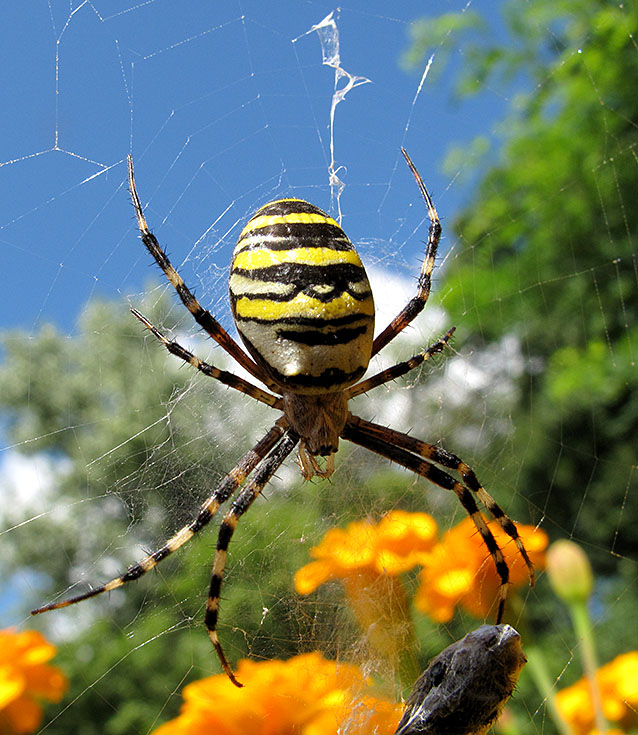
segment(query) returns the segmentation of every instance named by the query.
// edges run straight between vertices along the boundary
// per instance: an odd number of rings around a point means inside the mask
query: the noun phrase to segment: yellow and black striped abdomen
[[[230,299],[237,328],[249,352],[282,388],[302,393],[321,393],[340,390],[355,382],[366,370],[371,354],[374,326],[374,304],[366,272],[354,247],[337,223],[317,207],[299,199],[282,199],[270,203],[261,208],[244,227],[234,251],[230,274]]]

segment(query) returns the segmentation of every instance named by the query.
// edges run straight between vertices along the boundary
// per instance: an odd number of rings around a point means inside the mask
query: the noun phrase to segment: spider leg
[[[215,379],[227,386],[239,391],[264,404],[277,408],[281,402],[281,398],[266,392],[249,382],[227,371],[219,369],[201,360],[188,350],[183,347],[175,341],[169,339],[165,336],[145,317],[137,309],[131,308],[133,314],[164,345],[168,352],[188,363],[207,376]]]
[[[340,437],[360,445],[418,474],[444,489],[453,491],[472,520],[494,562],[496,570],[501,582],[496,620],[498,625],[502,619],[509,581],[509,569],[502,552],[480,511],[470,488],[455,479],[419,454],[412,452],[411,447],[416,445],[414,440],[407,435],[377,425],[350,414]],[[515,526],[492,499],[493,504],[514,530],[512,537],[530,570],[530,578],[533,584],[532,566]],[[423,448],[432,446],[419,441]],[[492,507],[487,508],[493,513]]]
[[[384,384],[400,377],[419,366],[433,355],[439,353],[444,349],[455,330],[455,327],[451,327],[442,338],[431,345],[425,350],[404,362],[399,363],[370,377],[351,387],[346,389],[345,393],[348,400],[363,393],[365,393],[378,386]]]
[[[205,617],[205,623],[211,640],[224,670],[232,682],[239,687],[243,686],[236,678],[222,648],[217,632],[221,588],[229,543],[239,520],[255,500],[280,466],[293,450],[299,439],[294,433],[288,431],[258,467],[254,476],[235,499],[224,517],[220,526],[210,585]]]
[[[130,566],[124,574],[89,591],[63,601],[46,605],[31,611],[32,615],[69,606],[108,591],[116,589],[131,581],[137,579],[152,569],[161,561],[181,547],[208,524],[219,508],[244,482],[257,465],[280,440],[284,432],[285,422],[280,419],[270,430],[237,464],[222,480],[213,493],[202,505],[195,519],[176,533],[161,547],[138,562]]]
[[[417,183],[426,205],[430,222],[426,251],[419,278],[416,296],[412,298],[404,308],[380,334],[374,340],[372,351],[372,357],[376,354],[401,332],[423,309],[428,299],[431,288],[431,279],[442,228],[432,199],[424,184],[420,175],[405,149],[400,149]]]
[[[272,382],[263,371],[241,348],[212,315],[211,313],[203,308],[173,266],[168,257],[159,244],[157,239],[149,229],[143,213],[142,207],[135,183],[132,156],[127,157],[128,165],[128,176],[130,192],[142,241],[149,252],[153,257],[177,292],[181,300],[197,322],[208,334],[213,339],[251,374],[267,386],[271,388]]]
[[[380,426],[356,417],[362,430],[387,442],[400,446],[408,451],[444,467],[458,472],[467,488],[472,491],[503,530],[514,542],[528,569],[530,586],[534,586],[535,578],[533,565],[519,535],[515,524],[487,491],[483,488],[471,467],[457,456],[440,447],[422,441],[402,432]]]

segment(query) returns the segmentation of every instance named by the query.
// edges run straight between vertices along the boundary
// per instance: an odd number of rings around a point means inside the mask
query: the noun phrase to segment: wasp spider
[[[130,190],[142,241],[201,328],[268,390],[207,363],[167,337],[134,308],[132,312],[170,352],[205,374],[283,413],[265,435],[222,480],[202,506],[196,518],[170,538],[163,546],[129,568],[123,575],[78,596],[33,610],[33,614],[64,607],[119,587],[145,574],[206,526],[222,504],[239,491],[221,522],[205,615],[206,628],[226,673],[239,687],[219,641],[217,630],[220,594],[228,547],[236,525],[295,446],[304,478],[331,476],[340,438],[356,443],[455,493],[476,526],[492,558],[501,581],[496,620],[501,622],[510,574],[501,551],[476,504],[478,499],[513,540],[528,567],[531,584],[534,580],[532,565],[514,524],[481,485],[471,467],[442,448],[360,418],[348,411],[348,400],[408,373],[445,347],[454,329],[416,356],[358,382],[373,357],[392,340],[421,312],[427,302],[441,229],[435,206],[407,152],[401,150],[424,198],[430,221],[428,239],[416,295],[379,335],[374,339],[374,305],[368,278],[356,250],[337,222],[312,204],[292,198],[276,200],[260,208],[243,229],[234,250],[230,273],[230,299],[235,323],[247,353],[200,304],[179,275],[147,225],[135,184],[132,160],[128,159]],[[327,458],[323,468],[316,457]]]

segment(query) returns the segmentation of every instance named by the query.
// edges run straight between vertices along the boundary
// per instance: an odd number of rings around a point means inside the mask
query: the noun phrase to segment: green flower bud
[[[546,569],[551,586],[558,597],[568,604],[585,603],[591,594],[593,586],[593,575],[589,561],[585,553],[580,546],[570,540],[559,540],[551,545],[547,552],[546,563]]]

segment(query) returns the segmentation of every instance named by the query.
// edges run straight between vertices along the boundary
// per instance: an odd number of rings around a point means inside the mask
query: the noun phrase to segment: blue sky
[[[436,51],[430,75],[417,96],[422,70],[408,73],[398,63],[409,42],[409,23],[425,14],[463,10],[466,0],[397,3],[390,11],[388,2],[354,2],[339,9],[331,2],[202,1],[90,2],[52,0],[29,4],[2,3],[0,17],[4,32],[0,148],[0,256],[6,284],[0,326],[21,327],[31,332],[50,320],[71,334],[82,306],[93,296],[116,299],[141,293],[152,277],[159,278],[137,238],[125,183],[125,156],[134,154],[138,184],[151,226],[197,292],[223,313],[226,269],[239,224],[253,210],[274,197],[293,194],[329,210],[330,113],[335,71],[324,64],[318,34],[306,32],[333,11],[339,34],[342,68],[371,82],[352,89],[335,109],[334,139],[335,161],[345,186],[341,201],[344,227],[367,261],[416,275],[425,231],[416,188],[398,150],[405,144],[431,190],[444,223],[452,219],[469,192],[462,170],[444,177],[441,167],[448,146],[467,143],[479,134],[489,135],[508,102],[490,91],[461,105],[452,102],[453,73],[464,61],[461,47],[446,70]],[[470,9],[487,14],[494,5],[477,0]]]

